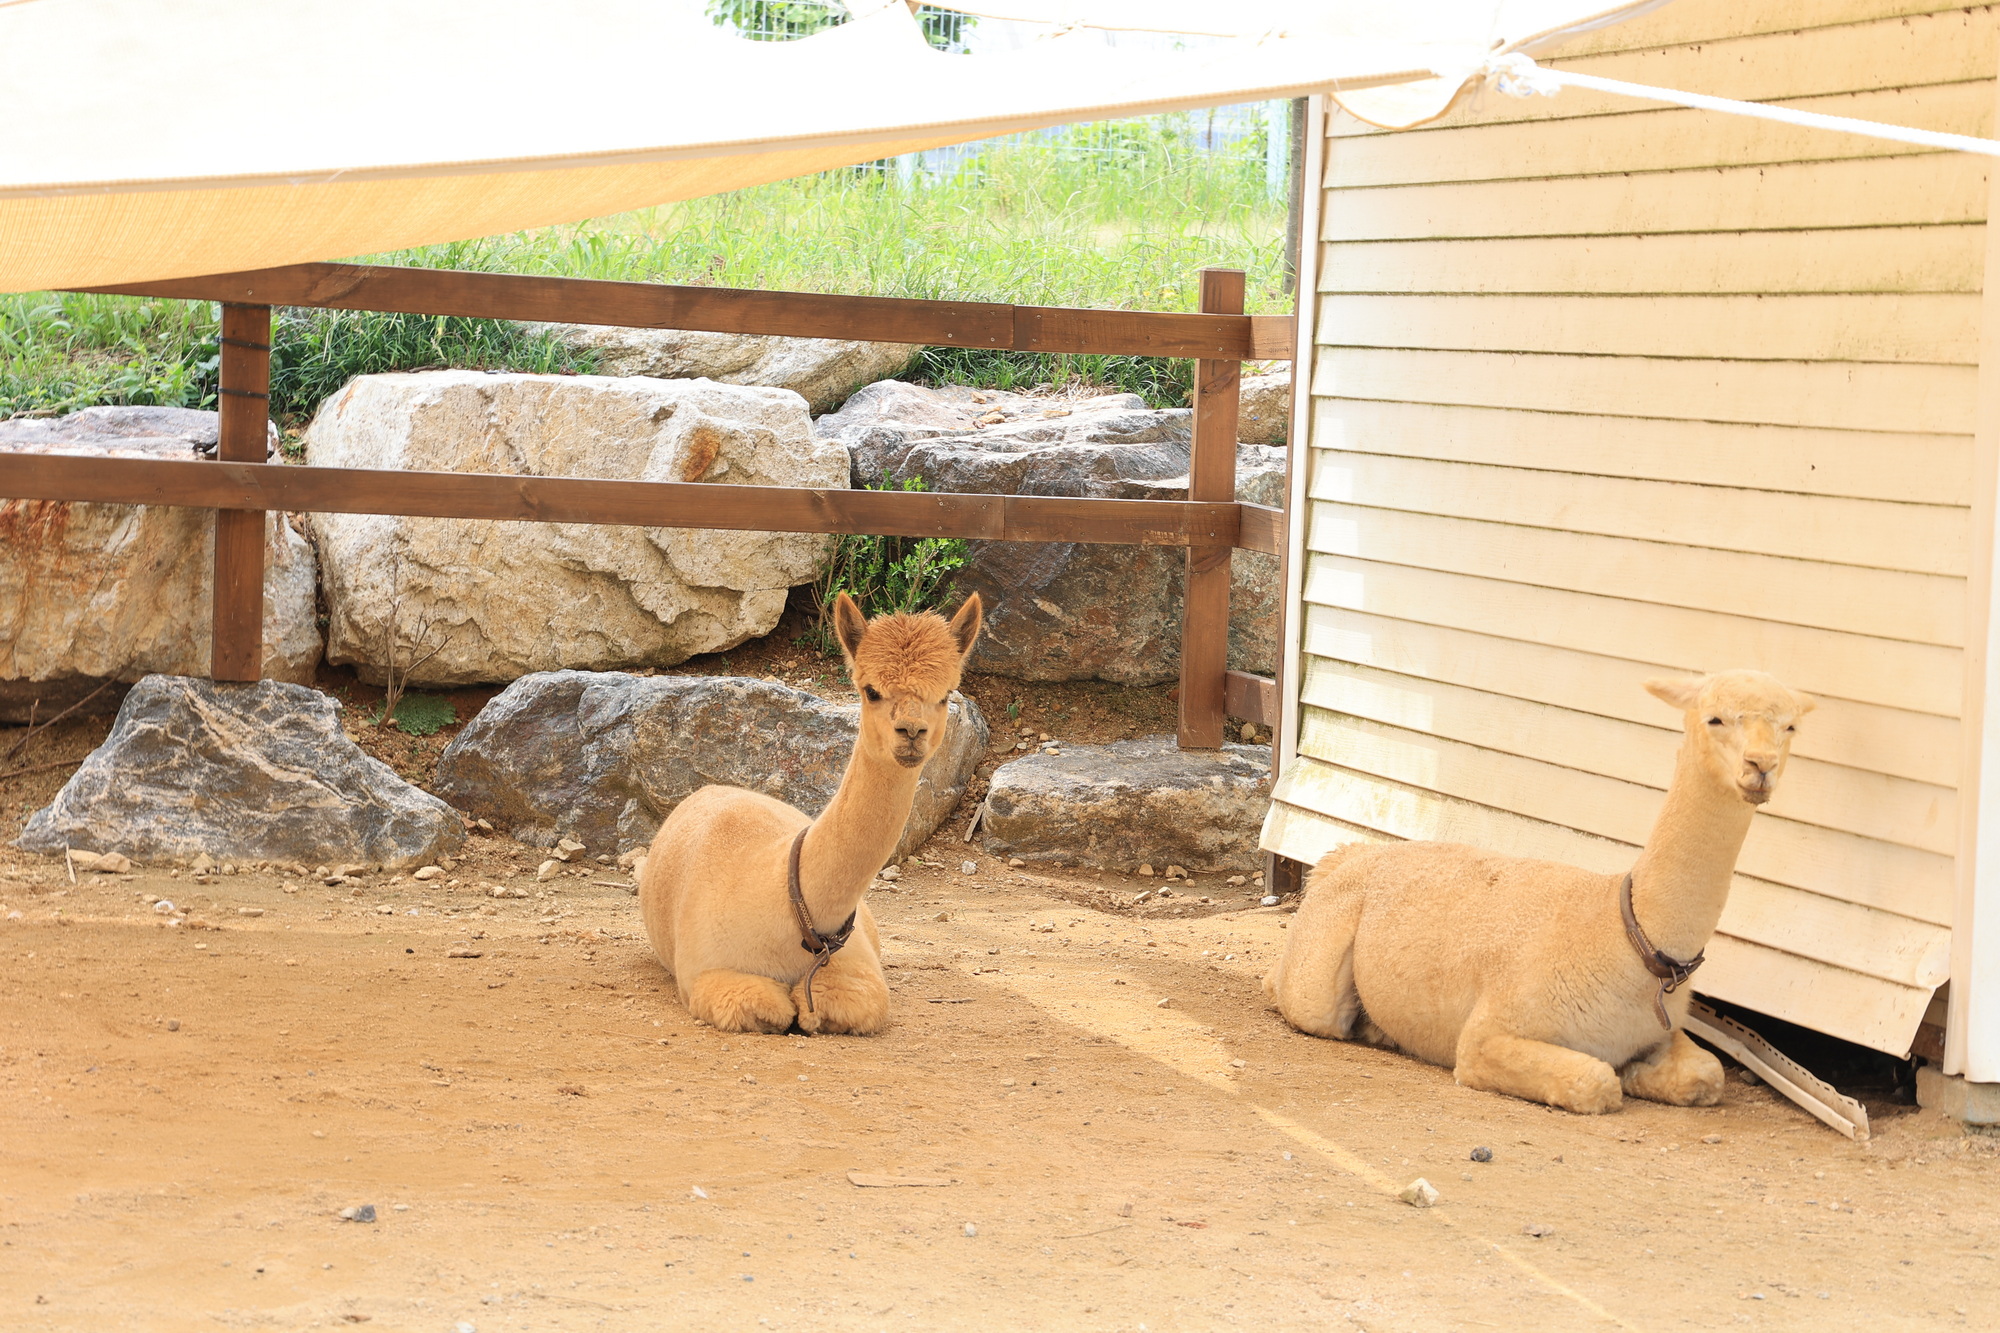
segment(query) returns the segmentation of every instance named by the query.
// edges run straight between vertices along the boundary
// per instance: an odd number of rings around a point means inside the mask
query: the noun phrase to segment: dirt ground
[[[616,872],[587,866],[539,900],[475,898],[478,883],[533,883],[537,852],[489,838],[441,881],[370,875],[353,888],[264,874],[84,876],[72,888],[57,861],[0,855],[0,1316],[7,1330],[378,1327],[417,1330],[712,1328],[1355,1328],[1994,1327],[1997,1141],[1963,1137],[1925,1115],[1879,1105],[1874,1141],[1851,1144],[1763,1089],[1732,1080],[1722,1108],[1687,1111],[1642,1103],[1590,1120],[1456,1087],[1447,1073],[1380,1051],[1299,1037],[1266,1010],[1257,983],[1290,919],[1199,878],[1188,893],[1219,900],[1188,918],[1103,909],[1141,887],[1118,874],[1033,875],[990,862],[943,835],[876,905],[887,939],[897,1023],[881,1038],[724,1035],[692,1023],[667,987]],[[1427,1211],[1394,1197],[1420,1175],[1443,1196]],[[850,1172],[928,1183],[860,1186]],[[339,1210],[367,1203],[375,1222],[341,1221]]]
[[[69,881],[61,862],[0,848],[0,1330],[373,1327],[434,1332],[654,1328],[1195,1330],[1227,1327],[1427,1329],[2000,1327],[2000,1139],[1971,1137],[1908,1107],[1876,1102],[1873,1141],[1849,1143],[1766,1090],[1732,1078],[1723,1107],[1688,1111],[1643,1103],[1591,1120],[1456,1087],[1447,1073],[1386,1052],[1300,1037],[1267,1010],[1258,985],[1291,919],[1218,876],[1199,876],[1169,903],[1132,901],[1148,882],[1112,870],[1033,873],[996,863],[960,841],[961,816],[872,901],[886,937],[896,1025],[880,1038],[724,1035],[691,1022],[649,952],[623,872],[593,863],[538,884],[539,851],[485,835],[439,880],[375,873],[333,888],[308,875],[155,870]],[[974,680],[967,684],[996,724],[1082,742],[1171,728],[1168,692]],[[108,728],[100,717],[62,723],[3,765],[38,769],[0,784],[0,839],[11,839]],[[799,679],[826,666],[770,640],[755,654],[689,666]],[[362,731],[364,746],[419,781],[447,740]],[[1396,1196],[1421,1175],[1442,1197],[1423,1211]],[[321,682],[359,706],[379,696],[348,679]],[[483,888],[505,882],[539,896],[494,901]]]

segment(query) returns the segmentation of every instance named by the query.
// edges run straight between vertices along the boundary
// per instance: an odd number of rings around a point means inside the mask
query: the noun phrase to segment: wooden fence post
[[[220,681],[255,681],[261,676],[266,511],[229,509],[216,512],[212,612],[211,678]],[[269,306],[223,304],[217,461],[264,463],[268,455],[269,389],[271,314]]]
[[[1219,748],[1223,741],[1232,547],[1188,547],[1179,690],[1179,746],[1185,749]],[[1200,359],[1196,364],[1189,500],[1215,502],[1234,501],[1235,491],[1241,361]],[[1205,313],[1242,314],[1244,307],[1245,277],[1240,269],[1202,269],[1200,310]]]

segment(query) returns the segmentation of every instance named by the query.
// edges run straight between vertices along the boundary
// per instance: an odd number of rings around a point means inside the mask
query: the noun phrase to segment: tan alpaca
[[[681,998],[695,1016],[725,1031],[782,1031],[877,1033],[888,1024],[888,992],[880,961],[880,936],[862,894],[895,849],[911,810],[922,767],[942,742],[948,703],[983,621],[980,599],[973,594],[949,623],[936,614],[885,616],[870,622],[844,593],[834,607],[834,629],[863,704],[856,746],[835,795],[817,821],[768,795],[716,784],[696,791],[673,810],[650,846],[639,889],[643,917],[654,952],[675,978]],[[804,984],[816,955],[802,946],[803,930],[788,893],[790,855],[798,832],[809,827],[799,852],[799,884],[815,932],[829,936],[851,920],[852,936],[812,977],[809,1006]]]
[[[1721,1098],[1722,1066],[1681,1031],[1688,992],[1664,997],[1671,1031],[1658,1016],[1663,980],[1647,969],[1626,931],[1620,904],[1623,875],[1600,875],[1567,865],[1495,854],[1462,845],[1415,842],[1338,847],[1313,869],[1283,957],[1264,983],[1286,1021],[1310,1035],[1378,1041],[1453,1070],[1459,1083],[1585,1113],[1617,1111],[1625,1094],[1678,1105],[1713,1105]],[[1684,737],[1662,811],[1631,872],[1633,914],[1653,948],[1681,964],[1697,958],[1716,928],[1754,808],[1768,800],[1783,769],[1796,720],[1815,704],[1763,672],[1736,669],[1702,678],[1648,680],[1649,693],[1684,711]]]

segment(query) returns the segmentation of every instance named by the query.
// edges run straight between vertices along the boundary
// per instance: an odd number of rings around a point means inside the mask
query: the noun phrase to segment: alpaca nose
[[[905,738],[906,742],[913,744],[918,742],[928,733],[928,725],[918,721],[904,721],[896,724],[895,730]]]
[[[1744,760],[1746,766],[1752,769],[1760,776],[1767,775],[1775,769],[1779,757],[1774,753],[1760,752],[1758,753],[1746,753]]]

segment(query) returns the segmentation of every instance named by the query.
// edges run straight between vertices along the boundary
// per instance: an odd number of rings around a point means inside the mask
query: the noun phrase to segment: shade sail
[[[904,4],[878,6],[840,27],[794,43],[747,42],[705,20],[699,0],[154,0],[0,0],[0,45],[8,66],[0,139],[0,291],[117,284],[326,259],[568,222],[1019,130],[1333,90],[1350,99],[1374,89],[1414,88],[1387,116],[1447,101],[1502,43],[1647,7],[1606,10],[1604,0],[1535,0],[1496,37],[1493,3],[1372,4],[1261,0],[1261,8],[1156,0],[1197,34],[1204,15],[1253,11],[1262,27],[1232,28],[1187,49],[1130,51],[1078,39],[1070,19],[1024,50],[967,56],[931,50]]]

